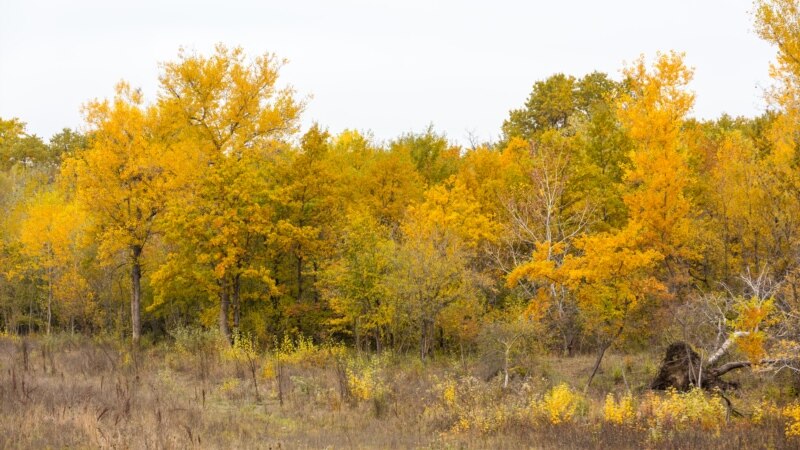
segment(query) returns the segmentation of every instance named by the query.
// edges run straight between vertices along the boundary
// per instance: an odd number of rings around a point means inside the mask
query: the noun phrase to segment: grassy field
[[[186,333],[174,343],[150,345],[134,352],[114,340],[64,336],[32,338],[0,337],[0,447],[9,448],[567,448],[799,448],[800,440],[785,433],[793,423],[790,407],[796,390],[790,376],[767,378],[744,372],[738,375],[743,389],[728,395],[736,411],[731,411],[719,397],[705,394],[651,394],[646,386],[658,367],[657,355],[609,356],[592,388],[584,392],[583,386],[593,359],[589,356],[569,358],[529,357],[516,366],[507,389],[485,358],[439,358],[423,363],[409,355],[358,355],[339,347],[319,347],[307,342],[285,344],[268,353],[240,344],[228,350],[203,333]]]

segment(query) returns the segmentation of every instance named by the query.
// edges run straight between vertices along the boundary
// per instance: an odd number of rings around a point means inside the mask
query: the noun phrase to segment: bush
[[[619,402],[616,402],[614,397],[610,392],[606,398],[603,410],[603,417],[605,421],[619,425],[632,424],[636,417],[634,408],[632,395],[629,393],[622,397]]]
[[[713,431],[715,435],[719,435],[722,424],[726,422],[727,410],[719,394],[707,395],[702,389],[696,388],[688,392],[682,393],[672,390],[662,397],[652,393],[647,394],[639,411],[648,423],[652,439],[659,440],[662,436],[664,430],[684,430],[688,428],[697,426],[708,431]]]
[[[527,415],[527,405],[520,400],[524,399],[524,395],[516,396],[510,395],[495,384],[487,384],[469,375],[458,379],[449,378],[442,382],[436,384],[433,389],[437,401],[427,407],[425,411],[426,416],[441,427],[455,433],[470,431],[475,431],[484,434],[494,433],[502,429],[516,419],[521,418]],[[523,385],[523,392],[527,390],[527,386]]]
[[[576,415],[585,407],[585,399],[578,393],[573,390],[565,383],[561,383],[548,391],[540,402],[534,403],[534,412],[536,417],[543,417],[551,423],[555,425],[567,422],[571,422]]]
[[[787,437],[800,437],[800,403],[796,402],[792,404],[787,406],[783,409],[783,415],[789,419],[789,421],[786,425],[785,429],[785,433]]]

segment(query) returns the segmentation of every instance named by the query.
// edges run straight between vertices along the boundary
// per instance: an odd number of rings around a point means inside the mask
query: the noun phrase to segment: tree
[[[14,118],[9,120],[0,119],[0,169],[7,170],[15,165],[24,165],[31,166],[39,164],[57,164],[57,154],[55,159],[47,146],[38,136],[26,133],[26,124],[18,119]]]
[[[63,128],[62,130],[51,137],[48,145],[50,153],[55,160],[60,162],[62,158],[74,155],[77,152],[84,149],[88,146],[88,137],[81,133],[68,128]]]
[[[424,183],[408,153],[399,151],[379,151],[374,152],[365,163],[359,175],[353,181],[352,188],[356,190],[353,196],[353,202],[366,205],[379,220],[383,224],[393,227],[398,227],[409,205],[413,202],[421,200],[424,192]]]
[[[124,83],[118,84],[114,100],[92,101],[86,108],[86,119],[92,131],[91,143],[86,150],[77,152],[65,162],[67,169],[66,176],[74,178],[76,200],[95,220],[94,234],[99,243],[99,258],[108,265],[124,255],[124,263],[130,270],[131,333],[133,342],[137,343],[141,336],[141,285],[143,261],[146,250],[157,230],[157,217],[164,212],[170,193],[174,191],[177,178],[184,155],[176,151],[165,134],[161,114],[155,107],[145,105],[141,92]]]
[[[509,116],[502,125],[502,129],[506,143],[513,137],[529,140],[546,130],[566,131],[571,127],[574,120],[587,120],[597,111],[602,109],[602,105],[609,103],[614,92],[622,88],[619,84],[609,79],[607,75],[599,72],[594,72],[579,79],[561,73],[553,75],[544,80],[534,83],[532,90],[523,108],[510,111]]]
[[[221,334],[231,341],[230,309],[233,305],[233,327],[239,327],[242,278],[251,278],[265,282],[268,294],[274,290],[274,281],[264,264],[257,261],[256,249],[263,248],[273,232],[272,214],[268,199],[268,183],[265,162],[255,155],[244,155],[237,159],[225,157],[217,159],[215,163],[204,169],[203,177],[191,183],[192,190],[172,199],[169,209],[163,218],[166,236],[174,245],[170,248],[166,260],[153,275],[157,296],[151,309],[158,308],[168,301],[176,285],[188,279],[195,292],[201,292],[216,300],[218,323]]]
[[[280,68],[285,62],[268,53],[248,61],[241,47],[230,49],[220,44],[216,46],[214,54],[208,57],[181,51],[177,61],[163,64],[160,79],[159,105],[177,128],[192,144],[206,161],[220,155],[235,157],[243,153],[270,150],[270,142],[291,136],[297,130],[297,121],[304,104],[295,101],[291,88],[278,89],[276,85]]]
[[[794,0],[756,0],[755,5],[755,24],[756,32],[766,41],[776,46],[778,51],[776,62],[771,65],[771,76],[779,83],[770,94],[771,100],[782,108],[783,116],[788,119],[800,114],[800,81],[797,76],[800,72],[800,5]]]
[[[335,330],[343,328],[354,337],[355,348],[361,350],[371,337],[374,341],[376,350],[380,351],[388,334],[388,330],[395,318],[396,306],[386,300],[390,293],[387,280],[392,268],[396,246],[390,235],[389,229],[366,211],[353,210],[347,216],[347,225],[338,246],[338,257],[325,267],[321,277],[322,293],[336,317],[330,321]]]
[[[560,253],[548,253],[545,258],[557,265],[563,263],[563,256],[571,252],[574,239],[589,231],[595,208],[580,187],[581,170],[585,167],[571,140],[551,129],[542,133],[537,140],[527,144],[515,139],[508,146],[521,145],[525,150],[519,160],[524,172],[524,181],[510,188],[503,194],[506,220],[505,227],[498,240],[500,245],[496,250],[496,258],[504,272],[508,274],[530,257],[539,244],[547,242],[550,248],[560,247],[564,250]],[[539,301],[546,298],[548,323],[564,354],[571,353],[580,330],[574,299],[567,290],[550,282],[539,280],[521,280],[511,286],[522,291],[517,294],[529,300],[535,298]]]
[[[234,307],[238,311],[241,276],[254,270],[269,285],[275,284],[264,270],[250,267],[254,249],[261,245],[271,231],[271,212],[268,204],[267,165],[277,152],[286,147],[284,140],[296,131],[299,114],[303,105],[295,100],[291,89],[278,89],[276,85],[279,69],[283,62],[268,53],[248,61],[241,48],[229,49],[219,44],[210,57],[181,52],[177,61],[164,64],[160,81],[159,108],[168,119],[181,145],[195,163],[187,172],[188,178],[183,195],[172,199],[173,214],[169,223],[179,248],[170,254],[172,269],[165,266],[161,273],[161,280],[171,271],[190,267],[201,271],[193,277],[214,282],[203,285],[211,288],[218,299],[220,332],[230,340],[229,309],[232,295]],[[193,265],[195,250],[201,253],[200,265]]]
[[[419,173],[427,183],[428,187],[443,182],[457,171],[460,160],[460,148],[452,145],[448,142],[445,136],[435,134],[432,124],[425,132],[417,134],[411,133],[406,134],[393,141],[389,145],[390,151],[407,153],[413,161]]]
[[[66,202],[59,191],[53,190],[41,193],[32,199],[27,208],[26,217],[20,230],[19,241],[21,245],[21,254],[27,258],[27,268],[44,282],[46,294],[46,333],[50,334],[52,325],[54,300],[64,302],[57,308],[67,310],[66,300],[60,296],[66,288],[82,291],[68,297],[74,302],[81,301],[75,297],[88,296],[86,282],[79,274],[80,253],[86,217],[75,202]],[[86,308],[72,308],[86,312]]]
[[[461,301],[477,301],[480,295],[479,290],[482,280],[480,274],[471,263],[477,250],[494,237],[496,226],[491,217],[480,212],[480,207],[464,185],[453,178],[447,185],[432,187],[425,195],[425,201],[410,208],[402,227],[403,239],[399,247],[389,283],[394,300],[419,333],[420,359],[425,360],[433,350],[436,325],[444,309]]]
[[[697,258],[697,224],[693,216],[693,203],[688,191],[693,181],[681,139],[681,126],[686,115],[693,106],[694,95],[684,90],[693,73],[683,64],[682,55],[676,53],[658,54],[652,70],[648,70],[643,57],[624,71],[630,83],[630,92],[620,98],[617,113],[624,128],[632,143],[631,165],[624,177],[629,188],[624,200],[629,212],[629,225],[641,230],[645,244],[663,255],[663,261],[673,292],[679,291],[686,282],[686,269],[693,259]]]
[[[574,77],[560,73],[551,76],[545,80],[534,83],[532,91],[526,102],[524,109],[511,110],[509,117],[503,124],[503,132],[507,139],[513,136],[529,139],[544,129],[562,129],[568,125],[568,120],[575,111],[576,103],[574,96],[576,88],[576,81]]]
[[[326,258],[332,254],[337,236],[335,228],[339,223],[343,207],[340,193],[344,188],[340,182],[341,175],[331,158],[329,135],[315,124],[302,136],[299,151],[284,153],[275,166],[275,184],[270,195],[275,208],[276,232],[274,240],[280,256],[287,260],[288,272],[287,287],[296,301],[301,302],[308,299],[318,300],[314,287],[315,277],[313,273],[317,271]]]
[[[520,266],[508,275],[508,283],[513,286],[523,279],[551,283],[560,288],[566,288],[576,297],[584,326],[596,336],[598,355],[587,383],[588,388],[602,361],[605,352],[628,330],[636,315],[664,293],[664,285],[651,275],[654,267],[663,257],[655,250],[640,250],[645,235],[633,226],[629,226],[615,234],[603,233],[582,236],[574,242],[576,253],[564,255],[564,245],[542,242],[537,248],[531,261]],[[563,254],[563,262],[558,266],[551,256]]]

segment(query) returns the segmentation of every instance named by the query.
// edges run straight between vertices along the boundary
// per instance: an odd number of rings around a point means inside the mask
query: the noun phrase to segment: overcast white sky
[[[685,50],[688,64],[695,67],[696,117],[709,118],[725,113],[752,116],[764,109],[763,90],[769,83],[767,67],[775,52],[752,32],[751,0],[678,0],[659,2],[638,0],[456,1],[285,0],[281,1],[86,1],[0,0],[0,118],[18,117],[27,122],[29,131],[47,138],[62,128],[81,126],[80,106],[89,99],[109,97],[117,80],[125,79],[154,99],[157,87],[158,63],[174,59],[180,46],[208,54],[217,42],[244,47],[250,55],[273,52],[291,61],[281,72],[281,82],[291,84],[302,97],[311,96],[303,119],[306,125],[315,120],[335,133],[345,128],[371,130],[379,141],[410,131],[421,131],[430,123],[453,140],[466,143],[470,133],[483,140],[496,138],[506,113],[524,102],[534,82],[559,71],[579,76],[597,69],[618,78],[621,66],[643,53],[651,59],[657,50]]]

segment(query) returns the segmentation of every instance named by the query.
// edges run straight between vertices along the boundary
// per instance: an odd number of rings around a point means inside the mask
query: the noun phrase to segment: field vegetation
[[[338,345],[316,345],[307,340],[286,341],[268,351],[257,351],[248,357],[252,344],[226,345],[218,333],[182,328],[171,341],[134,350],[112,338],[63,335],[37,338],[3,337],[0,341],[0,446],[7,448],[54,448],[77,447],[122,448],[583,448],[794,448],[800,441],[800,403],[796,402],[797,377],[742,376],[743,389],[725,394],[735,408],[730,408],[719,393],[700,391],[655,393],[648,387],[660,361],[646,354],[611,355],[588,392],[569,384],[588,376],[592,357],[535,357],[519,365],[506,388],[501,375],[486,377],[492,366],[474,355],[464,359],[441,357],[422,363],[416,355],[358,353]]]

